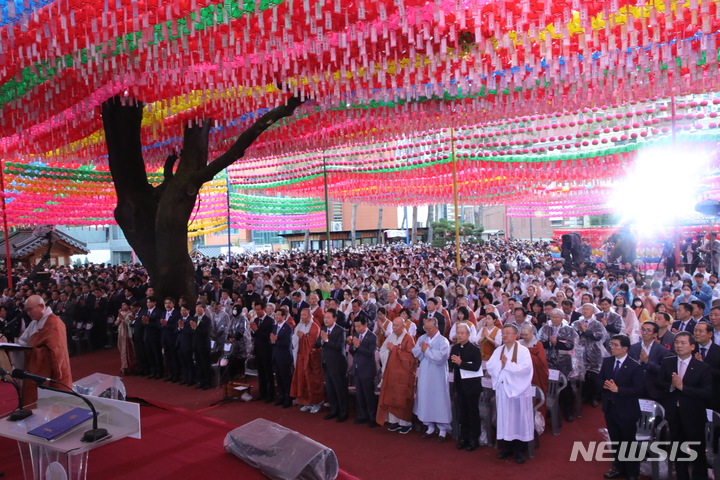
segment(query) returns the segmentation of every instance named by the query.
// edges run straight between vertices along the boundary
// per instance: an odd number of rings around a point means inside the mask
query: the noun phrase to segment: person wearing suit
[[[174,383],[178,382],[180,377],[177,347],[178,329],[178,321],[180,314],[175,307],[175,300],[170,297],[166,297],[164,301],[165,310],[161,319],[161,341],[165,360],[168,372],[168,375],[165,381]]]
[[[596,320],[602,323],[610,336],[624,332],[624,323],[621,316],[612,310],[612,301],[608,298],[602,298],[599,303],[601,311],[595,315]]]
[[[641,415],[638,400],[644,389],[644,372],[638,362],[629,357],[630,338],[623,334],[615,334],[610,341],[611,356],[604,359],[600,371],[600,377],[603,385],[602,404],[609,436],[612,442],[634,442],[636,438],[636,424]],[[604,478],[612,479],[622,477],[632,480],[636,480],[639,475],[639,461],[622,461],[616,456],[613,468],[608,473],[604,474]],[[618,453],[622,450],[621,446],[616,449]]]
[[[659,326],[654,322],[650,321],[643,323],[640,330],[641,334],[641,340],[631,346],[628,352],[629,357],[638,362],[645,373],[644,383],[645,387],[643,395],[653,400],[659,401],[663,397],[663,393],[658,389],[657,382],[657,378],[662,361],[671,354],[669,350],[657,342],[657,335],[659,331]]]
[[[671,440],[679,442],[698,442],[692,448],[698,456],[692,463],[692,478],[689,471],[690,461],[675,461],[677,480],[702,480],[707,479],[705,444],[706,402],[712,398],[712,373],[708,365],[692,356],[695,345],[695,338],[688,331],[681,331],[675,335],[675,351],[678,356],[665,358],[661,365],[658,381],[658,386],[665,395],[662,401],[670,428]]]
[[[291,296],[292,298],[292,302],[290,310],[290,315],[297,325],[300,321],[300,314],[304,308],[310,308],[310,304],[303,300],[300,292],[293,292]]]
[[[444,335],[446,331],[447,320],[443,314],[439,309],[439,300],[435,297],[431,297],[427,300],[426,313],[425,318],[436,318],[437,320],[439,332]],[[424,328],[422,327],[423,323],[421,321],[419,326],[417,334],[419,336],[425,334]]]
[[[205,314],[205,306],[200,303],[196,305],[196,316],[190,319],[190,326],[193,332],[193,350],[197,366],[197,374],[198,382],[197,389],[206,390],[210,388],[211,374],[211,368],[210,353],[211,349],[210,342],[211,324],[212,320]]]
[[[142,320],[142,316],[145,310],[140,304],[140,303],[136,301],[131,304],[132,315],[133,315],[131,322],[133,345],[135,349],[137,367],[136,369],[137,375],[144,376],[150,375],[149,365],[146,354],[145,340],[145,326]]]
[[[330,413],[324,417],[325,421],[335,418],[338,423],[348,420],[347,397],[347,359],[345,353],[345,332],[340,326],[336,325],[337,315],[333,309],[325,312],[324,325],[316,342],[316,347],[322,349],[321,356],[321,361],[323,368],[326,394],[330,407]]]
[[[449,365],[454,374],[455,396],[455,402],[460,432],[457,448],[472,451],[479,447],[480,427],[479,399],[483,388],[481,383],[482,371],[482,354],[479,348],[470,341],[470,327],[468,323],[460,322],[456,329],[456,344],[451,347]]]
[[[697,323],[692,317],[693,306],[689,303],[681,303],[677,306],[676,315],[676,320],[672,326],[672,332],[677,333],[682,331],[686,331],[692,334]]]
[[[293,330],[286,321],[288,317],[288,312],[284,307],[275,312],[275,323],[273,331],[270,335],[270,341],[272,345],[272,361],[274,373],[277,380],[278,394],[278,399],[275,405],[282,405],[283,408],[288,408],[292,406],[292,401],[290,395],[290,391],[292,379],[293,358],[292,351],[292,340]]]
[[[377,371],[375,355],[377,351],[377,336],[368,329],[368,318],[364,315],[360,315],[355,319],[354,326],[355,333],[350,344],[350,352],[353,356],[352,369],[356,394],[356,403],[357,417],[354,424],[368,423],[369,428],[378,427],[375,420],[377,407],[377,398],[375,394],[375,378]]]
[[[147,307],[141,316],[144,325],[146,357],[148,363],[151,379],[158,379],[162,377],[163,367],[161,333],[161,319],[163,315],[159,308],[156,307],[157,299],[153,296],[149,296],[146,300]]]
[[[253,339],[256,368],[258,373],[259,395],[253,400],[264,400],[266,404],[274,401],[274,384],[272,358],[272,347],[270,336],[273,332],[275,323],[272,317],[266,314],[265,309],[266,305],[261,301],[257,301],[254,305],[256,316],[255,320],[250,323],[251,334]]]
[[[193,358],[193,345],[194,331],[191,327],[190,322],[191,317],[189,307],[185,305],[180,308],[180,315],[177,321],[177,355],[180,375],[182,379],[180,385],[185,385],[190,386],[195,384],[195,366]]]
[[[710,368],[712,379],[712,387],[713,393],[712,397],[707,404],[707,408],[720,412],[720,346],[713,343],[713,329],[712,325],[706,322],[699,322],[695,327],[693,334],[696,341],[696,350],[694,358],[707,364]]]

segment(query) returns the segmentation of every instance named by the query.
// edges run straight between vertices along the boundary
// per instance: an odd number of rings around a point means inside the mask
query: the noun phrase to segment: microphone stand
[[[15,422],[25,419],[34,414],[31,410],[25,410],[23,407],[23,399],[22,392],[17,382],[9,380],[6,375],[2,375],[1,380],[6,383],[9,383],[13,385],[17,392],[18,398],[18,406],[16,410],[12,412],[8,418],[8,421]]]
[[[85,403],[89,406],[93,414],[92,425],[92,429],[85,432],[81,440],[81,441],[91,443],[108,436],[108,431],[102,428],[98,428],[98,414],[95,408],[91,402],[83,396],[70,389],[64,390],[51,387],[37,381],[38,388],[71,395],[81,399]],[[54,382],[64,386],[67,388],[67,386],[53,380]]]

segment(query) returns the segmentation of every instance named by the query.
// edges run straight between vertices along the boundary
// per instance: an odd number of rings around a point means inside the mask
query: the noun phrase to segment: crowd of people
[[[630,441],[635,439],[635,424],[640,416],[639,397],[663,404],[673,441],[699,441],[697,461],[676,464],[677,478],[705,478],[705,407],[720,411],[720,288],[717,273],[700,260],[666,272],[664,267],[640,271],[638,263],[612,266],[588,256],[578,264],[567,265],[544,243],[490,241],[482,245],[464,245],[459,269],[452,250],[422,246],[367,246],[335,253],[329,260],[322,252],[277,252],[227,259],[206,259],[197,262],[197,298],[156,298],[152,283],[140,266],[56,267],[49,281],[34,283],[19,275],[16,289],[5,289],[0,302],[0,327],[7,338],[27,336],[29,297],[63,321],[70,344],[85,336],[94,348],[107,348],[116,334],[123,374],[135,374],[205,389],[210,387],[213,363],[226,367],[229,379],[246,369],[258,371],[257,400],[315,415],[327,406],[323,419],[344,422],[350,418],[349,397],[354,398],[354,422],[403,434],[422,424],[422,437],[445,443],[454,432],[458,449],[473,451],[493,435],[503,443],[498,457],[525,461],[527,442],[533,441],[539,421],[532,403],[538,389],[547,392],[551,370],[582,385],[583,400],[596,407],[602,404],[611,441]],[[497,412],[496,425],[483,425],[477,405],[484,390],[492,392]],[[560,412],[567,422],[575,421],[575,392],[569,387],[560,391]],[[616,461],[605,477],[638,477],[637,462]]]

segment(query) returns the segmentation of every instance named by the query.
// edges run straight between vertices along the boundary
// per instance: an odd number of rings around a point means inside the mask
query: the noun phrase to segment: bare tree
[[[179,155],[171,154],[164,163],[164,181],[155,188],[149,183],[142,152],[141,127],[144,104],[135,100],[116,96],[102,103],[102,116],[108,151],[108,161],[117,197],[117,206],[114,212],[115,219],[150,275],[157,297],[186,295],[191,303],[197,298],[193,275],[193,265],[187,251],[188,225],[199,191],[203,184],[244,155],[247,148],[266,130],[277,121],[293,114],[303,101],[294,95],[286,103],[267,112],[242,133],[225,153],[208,163],[208,149],[211,120],[207,119],[185,127],[183,148]]]

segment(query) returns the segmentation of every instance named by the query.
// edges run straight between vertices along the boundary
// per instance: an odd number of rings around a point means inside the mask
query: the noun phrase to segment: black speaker
[[[268,477],[274,479],[333,480],[337,477],[339,470],[338,460],[333,450],[297,432],[265,419],[259,418],[229,432],[224,441],[225,450],[233,454],[250,465],[261,470]]]

